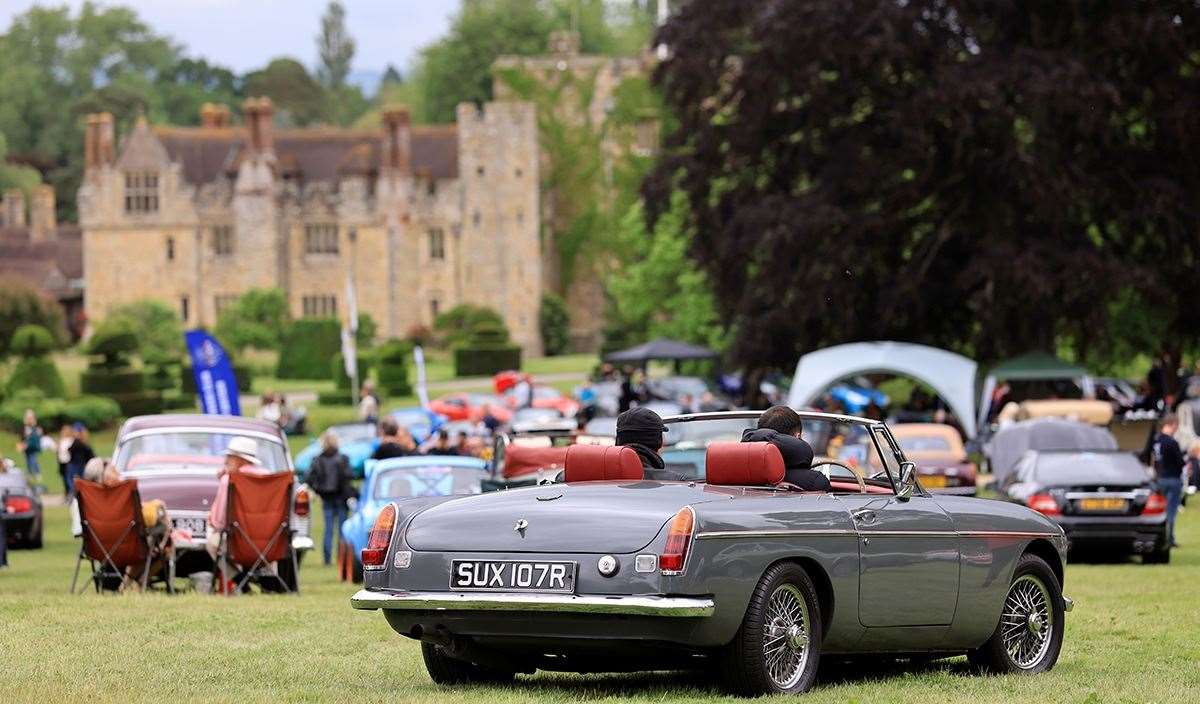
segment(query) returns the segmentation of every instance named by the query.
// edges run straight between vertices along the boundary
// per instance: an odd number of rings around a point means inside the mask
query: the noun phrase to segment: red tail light
[[[34,506],[32,498],[24,496],[7,496],[4,501],[4,505],[6,513],[26,513],[32,511]]]
[[[1035,494],[1028,499],[1027,504],[1028,507],[1045,515],[1060,515],[1061,513],[1058,503],[1053,496],[1046,494]]]
[[[305,517],[309,515],[310,511],[310,500],[308,492],[303,487],[297,490],[295,497],[295,514],[300,517]]]
[[[382,569],[391,539],[396,520],[397,511],[394,504],[388,504],[381,511],[368,535],[367,544],[361,551],[361,562],[366,569]]]
[[[690,546],[694,525],[694,513],[690,506],[685,506],[676,513],[670,524],[665,547],[659,559],[659,565],[663,574],[677,574],[681,572],[685,564],[688,550]]]
[[[1159,493],[1151,493],[1142,511],[1142,515],[1160,515],[1165,513],[1167,505],[1165,497]]]

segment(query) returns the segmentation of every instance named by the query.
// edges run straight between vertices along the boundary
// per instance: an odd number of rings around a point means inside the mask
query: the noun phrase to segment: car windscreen
[[[715,419],[699,420],[666,424],[667,430],[664,434],[664,445],[682,449],[706,447],[710,442],[725,441],[740,441],[744,430],[756,428],[757,418],[716,418]]]
[[[371,439],[376,436],[376,425],[369,423],[359,423],[355,424],[336,425],[329,428],[337,437],[340,443],[348,443]]]
[[[1148,470],[1132,453],[1085,453],[1043,453],[1038,455],[1033,477],[1035,481],[1051,485],[1107,484],[1138,485],[1149,480]]]
[[[930,435],[928,436],[901,436],[896,439],[902,450],[907,453],[912,452],[952,451],[949,441],[944,437]]]
[[[142,434],[128,439],[120,444],[115,460],[118,471],[149,470],[210,469],[214,471],[223,465],[225,450],[237,433],[197,431],[169,431],[167,432]],[[265,469],[282,470],[288,468],[285,449],[281,444],[260,437],[250,436],[256,443],[256,454]]]
[[[481,493],[482,487],[483,472],[477,468],[430,465],[429,466],[396,468],[384,471],[376,478],[373,498],[382,500],[415,497],[460,495]]]

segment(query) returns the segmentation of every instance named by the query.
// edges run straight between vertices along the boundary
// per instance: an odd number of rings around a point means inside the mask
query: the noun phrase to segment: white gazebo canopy
[[[942,349],[917,344],[889,341],[844,344],[815,351],[800,357],[788,399],[789,405],[795,408],[809,406],[827,389],[840,380],[860,374],[886,373],[911,377],[931,387],[956,416],[968,438],[976,435],[976,385],[977,363],[965,357]]]

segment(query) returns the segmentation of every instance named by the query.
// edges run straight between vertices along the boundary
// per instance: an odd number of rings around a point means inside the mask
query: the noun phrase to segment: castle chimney
[[[55,238],[57,229],[55,192],[52,186],[45,184],[36,186],[33,192],[30,213],[30,239],[34,242],[42,241]]]
[[[201,126],[207,128],[224,128],[229,126],[230,122],[230,111],[227,105],[214,103],[204,103],[200,109],[200,116]]]
[[[272,129],[273,105],[269,97],[254,98],[252,97],[247,99],[243,105],[244,119],[247,131],[247,139],[252,151],[260,154],[273,152],[273,138]]]
[[[408,173],[410,166],[411,142],[411,118],[407,106],[397,105],[385,107],[382,118],[385,129],[385,167]]]
[[[5,191],[3,195],[4,223],[9,227],[24,227],[26,223],[25,212],[25,201],[24,192],[18,188],[13,188]]]
[[[103,166],[115,163],[115,125],[113,115],[107,112],[97,114],[96,137],[96,150],[95,154],[97,166]]]

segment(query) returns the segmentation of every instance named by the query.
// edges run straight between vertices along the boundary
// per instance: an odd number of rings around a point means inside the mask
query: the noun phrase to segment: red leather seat
[[[643,479],[644,474],[641,459],[631,447],[580,445],[568,446],[564,466],[564,478],[566,482],[597,481],[634,481]]]
[[[775,486],[785,479],[785,466],[783,458],[777,447],[767,442],[714,442],[709,445],[706,452],[706,482],[711,485],[760,486]]]

